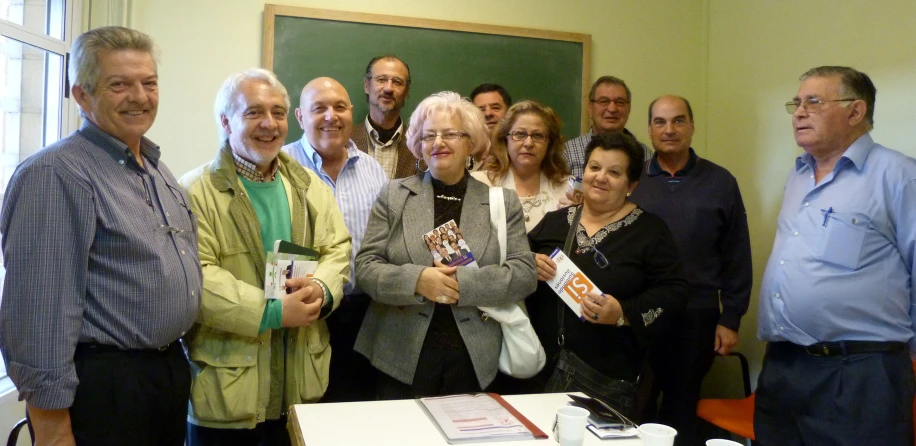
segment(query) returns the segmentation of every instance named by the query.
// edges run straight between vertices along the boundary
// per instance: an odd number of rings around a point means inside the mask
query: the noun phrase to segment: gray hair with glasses
[[[873,118],[876,98],[876,88],[868,75],[850,67],[842,66],[821,66],[810,69],[800,76],[799,80],[804,81],[809,78],[816,77],[838,77],[841,82],[841,87],[840,94],[850,99],[863,100],[866,104],[866,113],[865,117],[870,130],[874,126],[874,122]]]
[[[108,26],[87,31],[76,38],[71,48],[71,55],[68,68],[68,72],[72,85],[78,86],[89,95],[94,95],[100,73],[100,54],[104,52],[127,50],[141,51],[150,54],[157,69],[158,51],[152,40],[148,35],[136,30],[118,26]]]
[[[261,68],[253,68],[237,73],[231,75],[224,81],[217,94],[214,106],[214,114],[219,131],[219,140],[222,144],[228,138],[228,134],[222,126],[222,116],[231,117],[238,113],[236,99],[242,84],[247,81],[255,81],[267,84],[284,97],[285,106],[288,112],[290,105],[290,99],[286,88],[278,79],[274,73],[268,70]]]
[[[490,136],[481,111],[469,101],[457,93],[449,91],[443,91],[431,95],[419,103],[410,118],[407,139],[408,148],[417,159],[422,159],[421,140],[424,122],[437,112],[452,116],[457,115],[463,128],[459,130],[469,134],[470,150],[469,156],[473,157],[478,154],[486,151],[490,145]]]

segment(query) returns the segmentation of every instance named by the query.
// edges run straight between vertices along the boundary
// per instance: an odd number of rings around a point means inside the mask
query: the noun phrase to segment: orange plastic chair
[[[731,352],[728,356],[738,357],[741,366],[745,398],[741,399],[700,399],[697,408],[697,416],[718,427],[751,440],[755,440],[753,425],[755,396],[751,391],[748,362],[745,356],[737,352]]]
[[[701,399],[698,404],[697,415],[712,424],[728,431],[751,440],[755,440],[753,425],[755,394],[751,395],[742,399]]]

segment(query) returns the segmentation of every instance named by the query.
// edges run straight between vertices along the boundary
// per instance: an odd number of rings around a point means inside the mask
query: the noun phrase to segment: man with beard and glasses
[[[221,144],[215,160],[186,174],[180,182],[186,188],[192,212],[197,215],[200,236],[199,249],[204,281],[200,316],[186,338],[193,374],[188,421],[188,445],[226,445],[291,444],[286,429],[286,414],[291,405],[319,401],[328,385],[330,354],[328,329],[324,319],[339,304],[344,284],[349,280],[350,237],[331,190],[318,177],[281,151],[288,130],[287,117],[290,101],[286,90],[270,70],[252,69],[229,76],[220,89],[214,106]],[[267,252],[272,251],[276,240],[288,241],[313,250],[318,267],[310,278],[292,278],[284,281],[290,292],[277,299],[265,300],[264,284]]]
[[[351,137],[359,150],[367,153],[381,164],[387,176],[392,179],[402,178],[416,174],[419,168],[419,164],[407,148],[406,136],[409,125],[401,119],[400,112],[408,95],[411,82],[409,67],[396,56],[388,54],[373,58],[367,66],[364,82],[364,89],[369,105],[369,111],[363,123],[355,126]]]

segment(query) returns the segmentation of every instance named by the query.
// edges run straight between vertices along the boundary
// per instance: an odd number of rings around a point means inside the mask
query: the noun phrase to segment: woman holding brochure
[[[621,134],[596,135],[587,146],[583,188],[583,204],[548,213],[528,236],[535,254],[539,281],[537,291],[526,300],[530,317],[550,360],[536,380],[547,392],[580,391],[602,399],[627,416],[633,413],[636,385],[646,353],[653,340],[684,305],[688,290],[682,277],[678,254],[670,231],[661,219],[641,209],[627,199],[641,172],[643,155],[634,138]],[[574,313],[545,282],[556,277],[558,266],[549,256],[556,248],[563,249],[568,242],[570,247],[566,255],[603,294],[589,293],[581,297],[581,310]]]
[[[391,181],[381,192],[369,218],[363,243],[355,261],[357,285],[373,298],[356,341],[355,349],[368,358],[381,373],[378,387],[379,399],[397,399],[480,391],[488,386],[496,375],[502,339],[501,326],[493,320],[483,320],[477,306],[496,306],[516,302],[533,292],[536,286],[534,259],[527,242],[521,205],[514,194],[505,194],[507,221],[506,261],[500,266],[500,248],[497,234],[490,221],[488,186],[470,177],[468,169],[473,156],[486,150],[489,144],[487,130],[479,110],[455,92],[441,92],[424,99],[412,114],[407,135],[409,150],[429,168],[421,175]],[[454,219],[479,267],[469,266],[448,267],[434,259],[422,235]]]
[[[473,177],[489,185],[500,186],[515,191],[521,202],[525,219],[526,230],[532,230],[546,213],[571,204],[565,197],[569,172],[565,158],[565,143],[562,136],[560,119],[552,109],[530,100],[524,100],[510,107],[504,119],[500,121],[495,133],[491,155],[482,170],[472,173]]]

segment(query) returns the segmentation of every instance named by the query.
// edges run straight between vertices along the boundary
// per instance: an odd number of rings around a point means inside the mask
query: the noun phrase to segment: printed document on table
[[[435,421],[449,444],[480,441],[535,439],[535,436],[529,428],[498,401],[488,394],[481,393],[472,395],[456,395],[437,397],[422,398],[418,400],[421,405]]]
[[[585,295],[590,292],[598,294],[603,294],[594,284],[589,278],[585,276],[575,264],[561,249],[557,248],[551,253],[550,257],[556,264],[556,276],[551,280],[546,282],[551,288],[561,299],[577,316],[581,316],[581,302]]]

